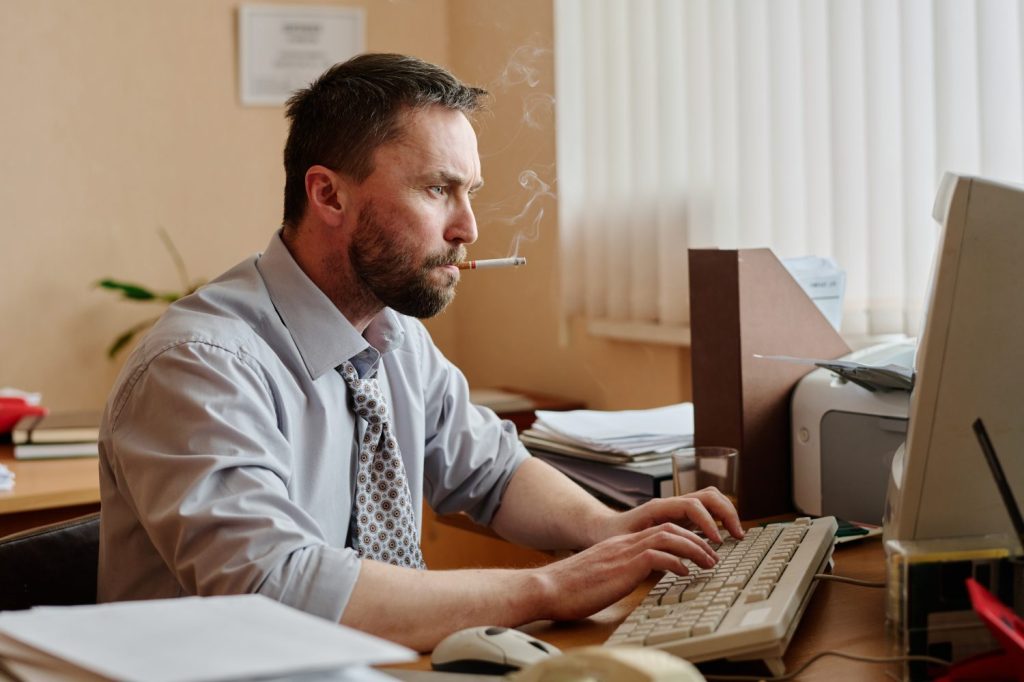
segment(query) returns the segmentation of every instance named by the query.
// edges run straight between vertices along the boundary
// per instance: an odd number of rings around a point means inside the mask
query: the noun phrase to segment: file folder
[[[850,349],[821,312],[769,249],[690,249],[689,254],[692,383],[694,408],[694,445],[732,446],[739,450],[739,507],[742,518],[757,518],[794,511],[791,477],[790,396],[797,382],[814,367],[758,358],[754,355],[782,355],[833,359],[849,353]]]

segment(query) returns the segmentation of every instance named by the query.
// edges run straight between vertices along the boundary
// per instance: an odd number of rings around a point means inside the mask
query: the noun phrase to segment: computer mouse
[[[554,655],[562,654],[559,649],[518,630],[495,626],[480,626],[464,629],[453,633],[439,643],[431,655],[432,669],[442,671],[500,675],[517,670]]]

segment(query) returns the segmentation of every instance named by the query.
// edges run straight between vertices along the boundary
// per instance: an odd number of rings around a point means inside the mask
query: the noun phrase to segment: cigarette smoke
[[[514,50],[500,76],[496,84],[497,89],[505,90],[524,83],[533,89],[540,83],[540,70],[535,64],[542,57],[552,51],[550,49],[531,45],[523,45]]]
[[[538,45],[540,41],[535,36],[528,44],[522,45],[513,50],[499,76],[491,85],[491,89],[497,91],[507,91],[515,87],[525,87],[531,89],[522,98],[521,126],[509,140],[503,151],[512,147],[523,128],[542,130],[553,123],[554,98],[551,93],[538,88],[542,82],[544,73],[542,60],[549,59],[552,49]],[[556,198],[551,185],[543,180],[537,170],[527,168],[518,175],[518,184],[527,194],[521,209],[512,218],[498,218],[500,222],[518,228],[510,245],[509,257],[518,257],[521,243],[536,241],[540,235],[540,225],[545,213],[544,200]],[[553,166],[545,171],[548,176],[553,175]]]
[[[523,123],[527,126],[534,129],[539,130],[543,129],[545,120],[549,120],[553,117],[554,98],[551,94],[545,93],[535,92],[527,95],[523,98]]]
[[[537,202],[546,198],[555,199],[555,194],[551,191],[551,187],[541,179],[537,173],[532,170],[526,170],[519,175],[519,185],[530,194],[521,211],[515,216],[504,221],[514,226],[528,220],[528,225],[524,228],[519,229],[513,238],[510,248],[510,257],[518,256],[520,244],[524,241],[531,242],[537,240],[540,235],[540,224],[544,214],[544,206],[539,206],[534,213],[534,207]],[[533,212],[532,219],[528,216]]]

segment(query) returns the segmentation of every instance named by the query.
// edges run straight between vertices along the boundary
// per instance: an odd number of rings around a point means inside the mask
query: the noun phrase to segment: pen
[[[994,479],[1003,502],[1011,521],[1020,543],[1024,547],[1024,519],[1009,484],[987,431],[980,416],[973,422],[972,426]]]

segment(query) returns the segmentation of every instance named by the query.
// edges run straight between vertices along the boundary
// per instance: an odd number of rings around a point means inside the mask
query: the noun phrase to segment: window
[[[833,257],[848,274],[842,333],[850,337],[894,333],[919,334],[927,285],[939,229],[930,215],[935,191],[945,170],[1019,183],[1024,181],[1024,104],[1022,100],[1022,2],[1010,0],[555,0],[559,211],[566,313],[592,319],[684,328],[688,326],[687,247],[771,247],[780,258],[810,254]]]

